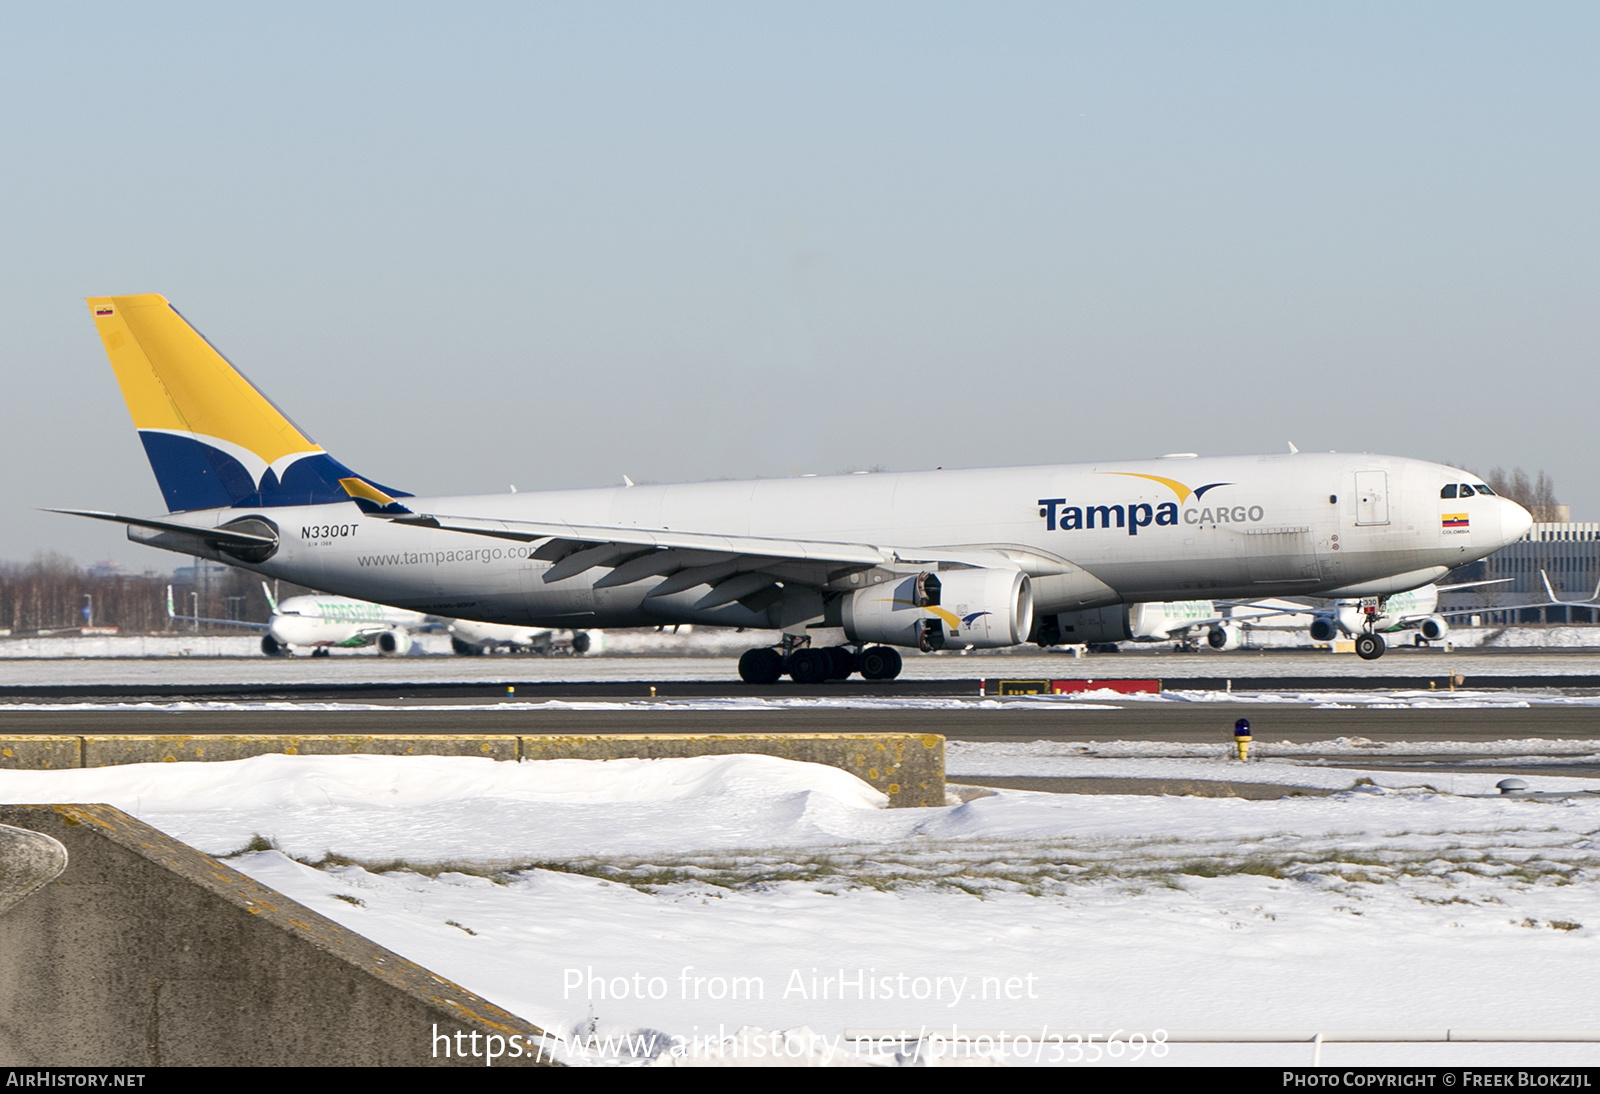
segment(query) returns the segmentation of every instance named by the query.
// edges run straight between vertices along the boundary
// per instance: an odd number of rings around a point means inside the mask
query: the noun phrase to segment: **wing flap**
[[[726,554],[875,566],[895,561],[894,554],[866,544],[809,541],[621,527],[572,525],[562,522],[526,522],[428,514],[393,518],[395,523],[529,542],[552,540],[535,552],[535,557],[546,561],[558,549],[552,546],[556,543],[577,545],[579,549],[600,545],[697,550]]]

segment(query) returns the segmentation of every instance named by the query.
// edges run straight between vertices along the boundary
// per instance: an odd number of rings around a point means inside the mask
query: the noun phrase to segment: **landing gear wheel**
[[[317,647],[311,654],[312,657],[329,657],[331,652],[325,647]]]
[[[578,631],[574,631],[572,637],[571,648],[574,653],[580,655],[587,653],[591,647],[591,640],[590,635],[586,632]]]
[[[263,635],[260,645],[263,654],[272,657],[288,656],[289,650],[270,635]]]
[[[463,656],[471,656],[479,654],[483,652],[479,647],[468,643],[457,637],[452,637],[452,649],[455,654]]]
[[[870,680],[892,680],[898,676],[902,667],[902,659],[897,650],[886,646],[873,646],[862,651],[858,658],[859,671],[864,678]]]
[[[832,667],[827,678],[830,681],[842,681],[848,679],[857,669],[857,660],[854,652],[845,647],[831,647],[823,651],[829,655]]]
[[[1355,651],[1361,659],[1371,661],[1380,658],[1386,650],[1386,645],[1381,637],[1371,634],[1361,634],[1355,640]]]
[[[833,658],[828,649],[803,647],[793,651],[788,657],[787,668],[790,676],[797,683],[811,685],[824,683],[833,671]]]
[[[1419,648],[1427,648],[1429,645],[1429,641],[1419,633],[1413,637],[1413,645]]]
[[[782,674],[784,666],[783,657],[773,648],[758,648],[746,651],[740,658],[739,671],[742,680],[747,683],[766,685],[776,683]]]

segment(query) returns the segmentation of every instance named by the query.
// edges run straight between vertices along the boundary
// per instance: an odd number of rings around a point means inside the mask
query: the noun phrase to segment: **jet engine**
[[[1235,625],[1223,623],[1211,626],[1206,641],[1213,650],[1231,650],[1239,648],[1242,640],[1242,629]]]
[[[412,643],[411,635],[403,629],[396,628],[380,633],[376,640],[376,646],[380,655],[404,655],[410,650]]]
[[[856,591],[844,600],[841,613],[844,630],[851,641],[920,648],[925,651],[943,648],[997,648],[1019,644],[1027,639],[1033,623],[1033,603],[1029,577],[1019,571],[978,568],[922,573]]]
[[[1418,625],[1418,632],[1426,641],[1436,641],[1444,638],[1449,632],[1449,625],[1443,617],[1436,615],[1432,615],[1420,621]]]
[[[1333,615],[1329,613],[1323,613],[1315,616],[1309,630],[1309,634],[1313,641],[1321,643],[1333,642],[1337,637],[1339,632],[1338,623]]]

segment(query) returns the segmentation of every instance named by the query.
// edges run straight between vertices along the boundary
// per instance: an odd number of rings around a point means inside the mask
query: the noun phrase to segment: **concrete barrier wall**
[[[67,846],[66,872],[0,917],[0,1064],[15,1066],[322,1066],[485,1065],[484,1049],[498,1041],[502,1065],[535,1063],[542,1030],[115,809],[104,805],[0,806],[0,823],[43,833]],[[442,1055],[456,1045],[479,1047],[478,1056]]]
[[[657,758],[753,753],[838,767],[859,777],[889,797],[891,807],[943,806],[945,802],[945,739],[937,734],[877,734],[657,735],[522,736],[522,757],[529,760],[569,758],[602,760],[628,757]]]
[[[889,796],[891,807],[942,806],[945,802],[945,738],[935,734],[866,733],[862,734],[791,734],[423,735],[159,735],[29,736],[0,739],[0,768],[40,769],[107,766],[130,763],[233,760],[263,754],[338,755],[353,754],[481,756],[502,760],[661,758],[754,753],[835,766],[855,775]]]
[[[78,736],[59,736],[32,735],[0,739],[0,768],[11,769],[41,770],[83,767],[83,738]]]
[[[419,735],[348,736],[338,735],[228,735],[158,736],[108,735],[82,737],[83,767],[99,767],[133,763],[234,760],[264,754],[319,755],[379,754],[388,755],[479,756],[500,760],[517,760],[520,754],[517,736]]]

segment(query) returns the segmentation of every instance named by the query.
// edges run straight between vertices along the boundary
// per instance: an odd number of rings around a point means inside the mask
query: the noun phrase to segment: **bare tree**
[[[1551,476],[1541,469],[1532,480],[1522,468],[1516,468],[1509,472],[1497,467],[1482,475],[1485,482],[1499,494],[1527,508],[1537,523],[1555,523],[1568,519],[1567,512],[1556,497]]]

